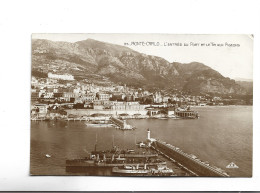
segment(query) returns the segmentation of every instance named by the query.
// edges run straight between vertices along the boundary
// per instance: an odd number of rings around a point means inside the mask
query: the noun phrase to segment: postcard
[[[252,177],[253,113],[253,35],[212,34],[208,35],[182,34],[32,34],[31,91],[31,130],[30,175],[49,175],[120,176],[226,177]]]

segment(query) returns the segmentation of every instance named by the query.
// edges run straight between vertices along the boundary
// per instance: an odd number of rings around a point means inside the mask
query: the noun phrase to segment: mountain
[[[235,81],[239,81],[248,82],[253,82],[253,80],[252,79],[242,78],[234,78]]]
[[[246,90],[247,94],[253,95],[253,82],[251,81],[236,81],[236,83]]]
[[[246,90],[233,80],[222,76],[220,73],[201,63],[195,62],[184,64],[175,62],[171,63],[160,57],[143,54],[126,47],[122,46],[98,41],[91,39],[80,41],[74,43],[62,42],[57,42],[40,39],[32,39],[32,71],[52,71],[62,73],[69,73],[75,76],[77,79],[99,77],[107,78],[112,82],[148,88],[175,89],[197,94],[202,93],[231,94],[246,94]]]

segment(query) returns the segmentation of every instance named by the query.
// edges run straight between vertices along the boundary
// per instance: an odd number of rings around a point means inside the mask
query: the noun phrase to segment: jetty
[[[204,162],[198,159],[195,155],[191,155],[184,152],[179,148],[158,139],[151,138],[150,135],[150,131],[148,128],[148,135],[147,139],[149,146],[156,150],[169,159],[180,164],[184,169],[191,172],[192,173],[197,176],[210,177],[229,177],[229,175],[223,170],[214,166],[209,165],[207,162]]]
[[[110,119],[112,123],[118,127],[119,129],[126,130],[130,130],[134,129],[134,127],[126,123],[126,120],[122,120],[115,117],[111,117]]]

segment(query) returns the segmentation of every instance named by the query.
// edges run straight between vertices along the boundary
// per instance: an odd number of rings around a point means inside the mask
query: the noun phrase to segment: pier
[[[184,152],[179,148],[160,140],[156,139],[150,138],[150,132],[148,129],[148,136],[147,140],[150,144],[151,147],[166,156],[168,159],[173,160],[180,164],[185,168],[190,171],[197,176],[214,177],[229,177],[229,176],[226,172],[221,169],[214,166],[210,166],[209,164],[197,159],[197,157],[193,155],[190,155]]]
[[[126,120],[121,120],[117,118],[113,117],[110,118],[110,119],[112,123],[116,125],[118,127],[123,130],[129,130],[133,129],[133,126],[130,125],[126,123]]]

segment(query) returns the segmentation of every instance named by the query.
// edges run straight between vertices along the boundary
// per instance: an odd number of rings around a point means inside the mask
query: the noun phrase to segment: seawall
[[[214,168],[214,167],[199,160],[184,152],[178,148],[159,140],[155,141],[157,142],[152,143],[152,145],[154,148],[159,150],[168,156],[172,158],[187,168],[195,173],[199,176],[208,177],[229,177],[229,175],[217,168]]]
[[[115,115],[125,114],[132,115],[138,114],[143,115],[147,115],[147,110],[109,110],[111,109],[106,110],[102,110],[86,109],[68,109],[65,111],[69,114],[71,114],[79,116],[89,116],[93,114],[98,114]]]

